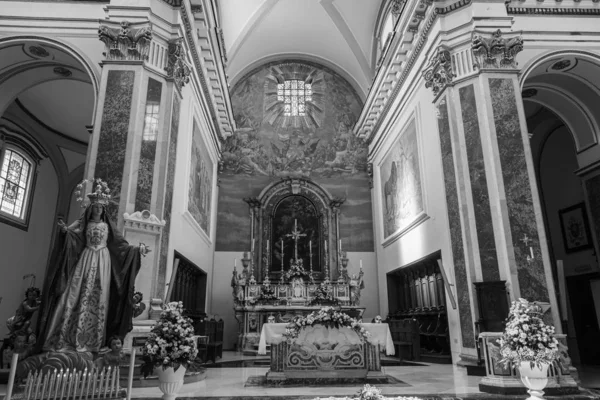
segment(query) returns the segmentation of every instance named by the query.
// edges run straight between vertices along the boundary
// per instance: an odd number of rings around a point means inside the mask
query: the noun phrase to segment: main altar
[[[348,258],[342,247],[339,224],[339,208],[345,199],[334,198],[321,186],[308,179],[283,179],[266,187],[257,198],[243,199],[250,206],[251,230],[251,251],[243,253],[240,271],[235,260],[231,282],[235,317],[238,323],[237,349],[247,354],[257,354],[261,331],[265,323],[288,323],[296,316],[304,316],[324,306],[333,306],[360,321],[366,308],[360,306],[361,291],[364,287],[362,261],[357,274],[348,273]]]
[[[352,380],[368,378],[382,378],[384,375],[381,368],[380,353],[383,349],[389,355],[394,355],[394,346],[388,325],[384,323],[375,323],[359,324],[355,330],[348,327],[334,327],[318,324],[303,326],[298,329],[298,337],[291,339],[285,336],[288,331],[288,324],[276,323],[268,323],[263,326],[259,346],[258,354],[266,354],[267,345],[271,345],[270,362],[270,369],[267,373],[267,381],[312,380],[334,383],[340,383],[344,380]],[[364,332],[364,336],[359,332]]]

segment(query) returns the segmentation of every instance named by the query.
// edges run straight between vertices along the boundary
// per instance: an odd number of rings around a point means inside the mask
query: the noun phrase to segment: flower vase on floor
[[[164,369],[161,367],[157,367],[155,371],[158,377],[159,381],[159,388],[163,393],[162,399],[167,400],[175,400],[179,391],[183,385],[186,368],[181,366],[175,371],[173,367],[168,367]]]
[[[549,364],[544,363],[538,364],[533,364],[533,368],[531,362],[523,361],[520,364],[519,369],[521,380],[528,389],[530,396],[527,400],[536,400],[543,399],[544,389],[548,382],[548,370]]]

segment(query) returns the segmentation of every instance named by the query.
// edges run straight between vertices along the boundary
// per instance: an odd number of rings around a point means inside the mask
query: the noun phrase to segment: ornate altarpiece
[[[281,235],[274,223],[278,222],[277,211],[287,202],[298,200],[305,204],[310,204],[314,211],[318,226],[304,226],[302,230],[316,230],[314,238],[306,237],[298,243],[301,248],[307,249],[306,242],[312,241],[314,279],[319,280],[325,279],[325,269],[329,271],[329,280],[337,280],[341,274],[345,273],[342,261],[343,255],[339,250],[340,231],[339,226],[339,210],[345,199],[335,198],[329,194],[327,190],[312,181],[305,179],[284,179],[266,187],[257,198],[249,198],[243,199],[250,205],[251,225],[251,243],[257,244],[252,259],[256,279],[262,282],[268,270],[270,281],[279,281],[282,273],[280,262],[281,247]],[[285,239],[284,244],[284,271],[290,267],[290,260],[294,255],[290,239]],[[309,270],[310,264],[306,252],[300,252],[300,256],[304,261],[305,268]],[[290,226],[297,219],[289,216]],[[279,265],[274,266],[274,259]],[[285,232],[290,230],[283,227]],[[270,245],[267,249],[267,240]]]
[[[305,315],[326,305],[335,305],[345,312],[361,319],[365,307],[359,307],[361,290],[364,286],[362,268],[358,274],[350,277],[347,271],[348,260],[340,245],[339,210],[345,200],[335,198],[319,185],[307,179],[290,178],[276,182],[266,187],[257,198],[244,198],[250,207],[251,227],[251,251],[244,254],[242,271],[239,276],[234,266],[232,281],[235,317],[239,323],[238,348],[247,351],[256,352],[263,324],[269,322],[288,322],[298,315]],[[304,278],[285,276],[292,264],[297,265],[299,260],[308,274]],[[324,288],[330,295],[333,304],[313,302],[318,288]],[[265,300],[265,288],[270,289],[270,297]]]

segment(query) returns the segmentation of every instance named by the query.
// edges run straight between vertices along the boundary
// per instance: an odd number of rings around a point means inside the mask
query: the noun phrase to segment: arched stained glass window
[[[3,154],[2,165],[0,172],[0,212],[19,219],[25,219],[26,207],[30,189],[32,169],[32,163],[23,155],[11,148],[6,148]]]

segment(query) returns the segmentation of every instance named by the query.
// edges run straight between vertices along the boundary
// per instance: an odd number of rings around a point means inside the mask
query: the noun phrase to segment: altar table
[[[385,346],[386,355],[394,355],[395,351],[391,334],[388,324],[384,323],[363,323],[359,325],[364,328],[371,334],[368,340],[372,345]],[[266,355],[266,344],[279,344],[287,339],[282,335],[286,331],[287,323],[268,323],[263,325],[259,343],[258,354],[261,355]],[[300,337],[296,339],[297,341]]]
[[[294,381],[300,383],[304,380],[319,381],[325,384],[334,384],[349,380],[358,380],[369,377],[379,377],[384,375],[381,370],[380,348],[384,346],[388,355],[394,355],[394,348],[392,338],[387,324],[360,324],[372,335],[364,342],[356,331],[348,328],[328,328],[319,324],[304,327],[300,329],[298,337],[288,342],[283,335],[288,324],[278,323],[263,324],[259,346],[258,354],[266,354],[266,345],[271,344],[270,369],[267,373],[267,381]]]

